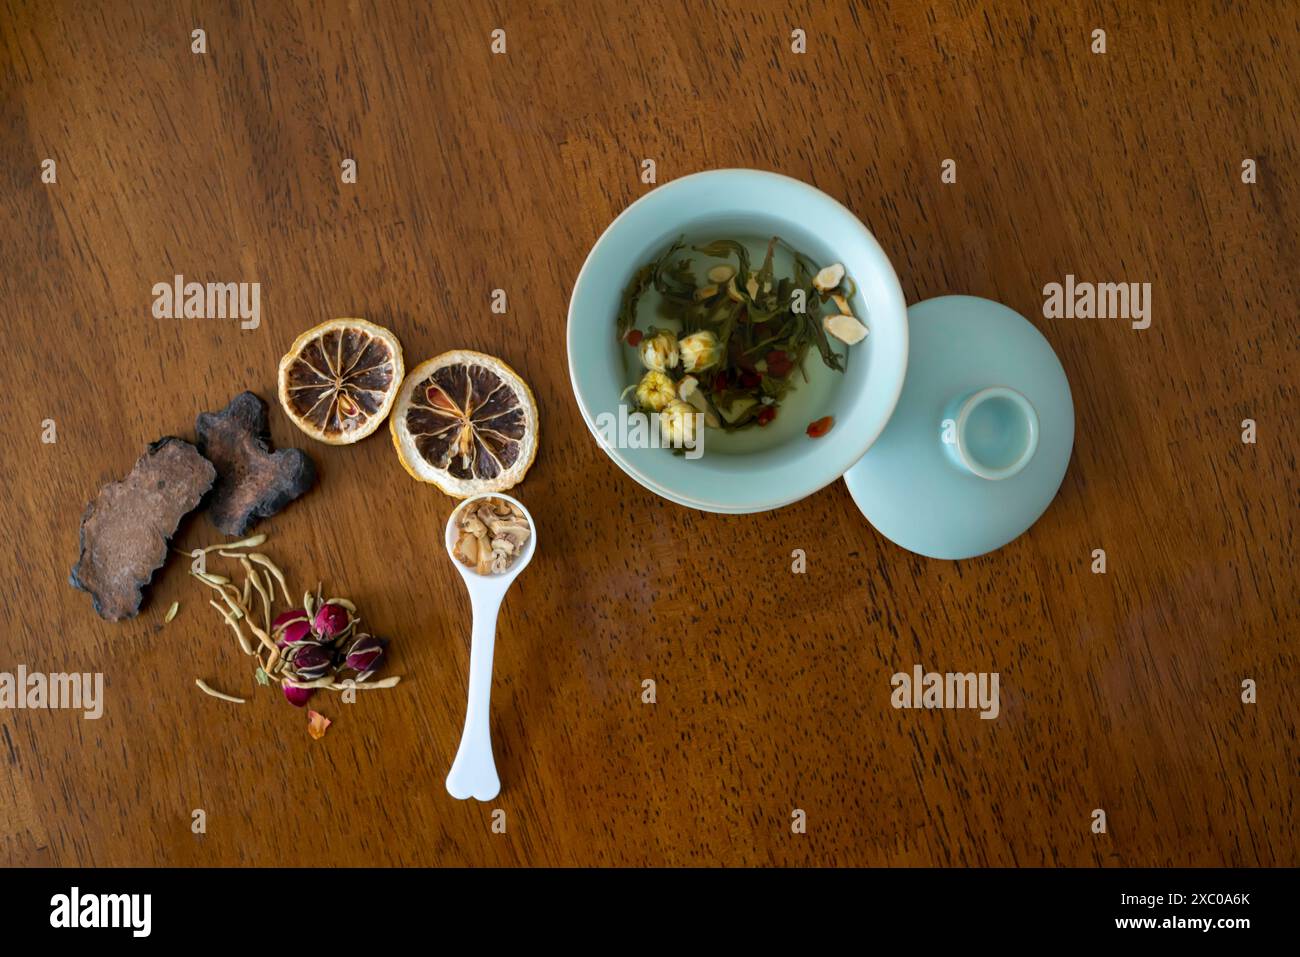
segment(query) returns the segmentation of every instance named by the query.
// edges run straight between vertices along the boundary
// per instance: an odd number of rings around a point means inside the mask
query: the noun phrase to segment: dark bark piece
[[[196,422],[199,451],[216,466],[218,478],[207,506],[209,518],[224,535],[243,537],[261,519],[273,515],[311,488],[316,478],[315,465],[305,453],[297,449],[271,450],[266,403],[252,392],[244,392],[234,398],[221,413],[200,413]]]
[[[70,584],[91,594],[96,613],[112,622],[135,616],[142,605],[144,588],[166,560],[168,544],[184,516],[195,509],[216,480],[216,469],[188,442],[169,435],[152,444],[124,480],[105,484],[87,507],[81,523],[79,560],[70,573]]]

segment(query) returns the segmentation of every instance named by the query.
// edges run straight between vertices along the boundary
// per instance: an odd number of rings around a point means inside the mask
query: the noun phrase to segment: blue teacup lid
[[[944,296],[920,302],[908,309],[910,349],[903,391],[888,425],[868,451],[843,477],[856,504],[876,530],[903,548],[932,558],[965,559],[1000,548],[1026,531],[1045,511],[1061,485],[1073,446],[1074,420],[1072,397],[1063,367],[1046,339],[1027,319],[1000,303],[972,296]]]

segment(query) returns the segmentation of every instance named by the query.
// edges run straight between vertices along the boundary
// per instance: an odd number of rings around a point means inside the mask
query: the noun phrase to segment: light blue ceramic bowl
[[[803,383],[784,401],[773,425],[726,436],[707,429],[702,456],[690,460],[661,448],[623,448],[600,442],[614,461],[641,485],[678,504],[707,511],[745,513],[776,508],[803,498],[836,480],[858,460],[884,429],[902,390],[908,355],[908,331],[905,301],[895,272],[880,245],[854,214],[826,194],[798,180],[765,171],[732,169],[699,173],[666,183],[629,206],[605,231],[591,251],[575,283],[568,315],[567,345],[571,380],[584,420],[598,441],[602,438],[601,413],[618,416],[620,395],[637,377],[635,351],[616,339],[616,317],[623,291],[633,273],[683,233],[690,243],[720,238],[780,236],[822,265],[841,261],[858,288],[850,308],[870,329],[867,339],[847,350],[846,373],[826,371],[814,349],[806,359],[813,383]],[[827,414],[835,418],[830,434],[814,440],[804,434],[808,423]]]

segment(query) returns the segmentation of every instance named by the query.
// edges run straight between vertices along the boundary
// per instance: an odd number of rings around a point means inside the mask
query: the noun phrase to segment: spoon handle
[[[473,617],[467,706],[463,731],[458,751],[446,780],[446,788],[453,797],[462,800],[472,797],[480,801],[490,800],[500,792],[500,783],[493,757],[490,734],[490,699],[496,624],[502,595],[473,595],[472,599]]]

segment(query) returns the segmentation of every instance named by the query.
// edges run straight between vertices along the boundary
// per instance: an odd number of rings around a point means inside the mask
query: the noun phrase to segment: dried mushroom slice
[[[454,350],[422,363],[405,378],[390,421],[395,446],[405,469],[415,478],[435,484],[450,496],[463,497],[486,492],[506,491],[522,480],[533,460],[537,449],[538,419],[533,395],[521,378],[502,360],[470,350]]]
[[[279,399],[287,415],[303,431],[317,440],[333,445],[350,444],[372,433],[389,413],[403,377],[403,361],[400,343],[389,330],[363,319],[345,318],[324,323],[300,335],[279,364]]]

